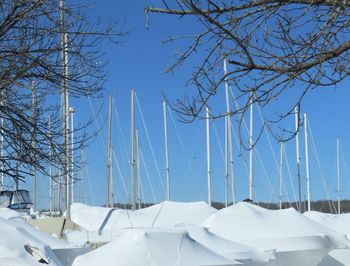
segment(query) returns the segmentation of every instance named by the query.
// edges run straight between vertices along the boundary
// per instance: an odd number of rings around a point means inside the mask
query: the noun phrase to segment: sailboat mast
[[[301,190],[301,186],[300,167],[300,159],[299,140],[299,109],[297,105],[295,108],[295,121],[296,139],[296,155],[297,169],[298,187],[299,198],[299,202],[298,206],[299,212],[302,212],[302,201]]]
[[[0,137],[1,161],[1,184],[0,189],[5,190],[4,169],[4,134],[3,136],[4,132],[3,130],[4,124],[4,119],[2,116],[0,119],[0,127],[1,125],[0,133]],[[1,100],[1,106],[3,103],[3,96]],[[2,91],[1,94],[2,96]]]
[[[65,195],[65,204],[66,218],[70,219],[70,186],[69,155],[70,157],[69,150],[69,101],[68,78],[68,49],[67,45],[68,41],[67,33],[65,32],[64,5],[64,0],[60,0],[60,7],[61,23],[60,27],[61,35],[61,54],[62,74],[63,78],[62,85],[62,95],[61,93],[62,101],[62,116],[63,120],[64,156],[64,171]]]
[[[230,103],[229,98],[230,100],[229,93],[229,85],[227,77],[227,60],[228,59],[224,58],[224,65],[225,85],[226,103],[227,123],[226,131],[227,135],[227,144],[229,147],[230,169],[230,174],[232,185],[232,200],[234,204],[236,201],[236,195],[235,180],[234,170],[233,149],[232,136],[231,127],[232,129],[231,122],[231,116]],[[227,192],[228,194],[228,188],[226,188]],[[228,180],[227,181],[227,187],[228,185]],[[227,177],[228,178],[228,174]]]
[[[211,207],[211,166],[210,147],[210,124],[209,109],[210,108],[206,107],[206,138],[207,156],[207,174],[208,192],[208,203]]]
[[[132,209],[135,210],[136,208],[136,198],[135,179],[135,153],[134,155],[135,149],[135,132],[134,113],[134,95],[135,93],[133,89],[131,92],[131,168],[132,188]]]
[[[137,191],[138,199],[138,209],[141,209],[141,182],[140,165],[140,151],[139,136],[137,128],[136,130],[136,138],[137,158],[137,177],[138,193]]]
[[[50,204],[49,202],[50,213],[54,212],[53,211],[53,201],[52,177],[52,164],[51,160],[52,154],[51,137],[52,137],[51,130],[51,116],[48,116],[48,133],[50,141],[49,148],[50,163],[49,164],[49,196]]]
[[[113,203],[113,186],[112,167],[112,144],[111,139],[112,131],[112,97],[110,94],[109,99],[109,109],[108,114],[109,120],[108,127],[108,141],[107,146],[108,144],[107,151],[107,165],[108,169],[107,188],[107,202],[106,206],[108,207],[112,207]]]
[[[36,123],[36,115],[37,117],[36,110],[36,90],[34,82],[33,81],[31,85],[32,97],[32,117],[33,129],[32,144],[32,148],[35,149],[35,145],[36,145],[35,141]],[[32,185],[33,193],[33,210],[36,211],[37,211],[37,189],[36,170],[33,164],[31,169],[33,181]]]
[[[283,152],[284,144],[281,140],[280,145],[280,160],[279,177],[279,196],[280,202],[279,206],[281,210],[282,208],[282,195],[283,179]]]
[[[225,207],[229,206],[228,205],[228,182],[229,172],[228,163],[229,165],[228,158],[228,124],[228,116],[225,116]]]
[[[164,123],[164,127],[165,145],[165,158],[166,168],[165,166],[166,174],[167,196],[167,200],[170,200],[170,171],[169,167],[168,148],[168,139],[167,120],[167,109],[166,111],[167,105],[165,100],[163,100],[163,107]]]
[[[72,179],[71,186],[71,202],[74,203],[74,185],[75,181],[74,166],[74,115],[75,111],[73,107],[70,107],[69,110],[71,122],[70,133],[71,131],[71,181]]]
[[[250,96],[250,118],[249,137],[249,179],[249,199],[253,200],[253,92]]]
[[[309,211],[311,211],[311,195],[310,178],[309,161],[308,142],[308,127],[307,116],[305,112],[304,114],[304,129],[305,147],[305,153],[306,173],[307,191],[308,210]]]
[[[338,214],[340,214],[341,210],[340,202],[341,198],[340,187],[340,142],[339,138],[336,139],[337,153],[337,186],[338,202]]]

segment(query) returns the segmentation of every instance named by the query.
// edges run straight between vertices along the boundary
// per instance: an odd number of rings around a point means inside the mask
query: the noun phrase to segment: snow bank
[[[28,231],[24,228],[14,223],[14,219],[19,219],[21,218],[16,218],[8,220],[0,218],[0,265],[4,266],[7,265],[43,265],[38,262],[41,258],[51,265],[60,266],[62,265],[58,259],[55,255],[52,249],[44,242]]]
[[[248,262],[256,262],[263,263],[271,261],[275,258],[273,250],[267,251],[266,252],[260,249],[253,247],[245,245],[222,238],[214,234],[207,229],[203,227],[195,225],[185,224],[180,224],[176,227],[186,230],[191,238],[217,253],[230,258],[241,261]]]
[[[340,233],[346,234],[349,239],[350,239],[350,213],[342,214],[335,214],[323,213],[315,211],[311,211],[309,212],[305,212],[304,215],[310,219],[311,219],[322,225]]]
[[[203,246],[189,237],[186,231],[177,229],[156,229],[154,228],[144,229],[129,228],[120,231],[119,236],[112,242],[98,249],[86,254],[77,257],[72,266],[93,266],[97,265],[112,266],[129,266],[133,265],[142,266],[167,266],[180,265],[184,266],[207,265],[215,266],[224,265],[242,265],[241,263],[217,254]]]
[[[69,266],[77,255],[87,252],[90,248],[82,247],[76,247],[66,241],[57,239],[41,231],[30,225],[23,219],[21,214],[6,208],[0,208],[0,266],[39,265],[43,265],[44,262],[54,266]]]
[[[337,248],[344,248],[349,246],[349,242],[344,234],[340,234],[309,219],[298,212],[294,209],[272,210],[268,210],[249,203],[239,203],[219,211],[208,218],[202,225],[207,228],[212,232],[222,237],[232,241],[237,241],[244,244],[254,246],[265,249],[276,249],[276,265],[317,265],[330,250]]]
[[[88,231],[98,231],[104,223],[103,230],[108,231],[121,229],[131,227],[173,227],[179,223],[200,224],[209,216],[217,211],[204,202],[187,202],[189,203],[165,201],[163,202],[143,209],[132,211],[119,209],[113,210],[109,208],[99,207],[94,207],[76,203],[71,206],[71,213],[72,221]],[[110,211],[110,217],[107,216]]]
[[[209,217],[202,225],[208,228],[217,235],[222,236],[230,240],[246,242],[252,244],[258,244],[266,248],[275,248],[285,250],[290,250],[326,247],[348,247],[349,243],[345,236],[323,226],[307,218],[292,208],[279,210],[268,210],[252,204],[246,203],[237,203],[237,204],[221,210]],[[275,243],[280,244],[277,248]],[[318,240],[315,243],[312,239]],[[299,242],[297,239],[303,239]],[[282,241],[286,239],[289,241]],[[311,241],[306,241],[308,239]]]
[[[323,213],[315,211],[311,211],[309,212],[305,212],[304,215],[309,218],[317,222],[322,225],[340,233],[346,234],[349,239],[350,237],[350,213],[342,214],[335,214]],[[318,265],[325,266],[350,265],[350,249],[344,250],[337,250],[331,251],[323,261]]]

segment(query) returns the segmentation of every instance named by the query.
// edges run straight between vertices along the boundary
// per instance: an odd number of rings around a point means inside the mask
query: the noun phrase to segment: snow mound
[[[238,241],[249,244],[258,244],[265,248],[273,248],[290,250],[325,247],[323,248],[349,247],[349,242],[345,236],[323,226],[309,219],[292,208],[279,210],[268,210],[252,204],[242,202],[223,209],[209,217],[202,225],[208,228],[212,232],[229,240]],[[273,242],[278,242],[279,246],[275,246]]]
[[[224,257],[208,249],[189,237],[186,231],[177,229],[159,229],[151,228],[147,229],[135,228],[120,230],[119,236],[112,242],[104,246],[89,253],[80,256],[75,259],[73,266],[93,266],[97,265],[112,266],[116,265],[121,266],[131,266],[129,265],[146,266],[157,265],[162,266],[183,265],[181,266],[208,265],[214,266],[225,265],[242,265],[242,263]]]
[[[260,249],[253,247],[245,245],[222,238],[209,231],[208,229],[200,226],[187,224],[180,224],[176,227],[186,230],[191,238],[217,253],[236,260],[247,262],[257,262],[261,263],[268,262],[275,259],[274,252],[271,250],[266,252]]]
[[[62,265],[48,244],[47,244],[36,236],[33,232],[27,231],[25,226],[22,227],[22,223],[18,218],[14,218],[7,220],[0,217],[0,265],[4,266],[17,265],[41,265],[38,260],[44,260],[51,265],[58,266]]]
[[[209,216],[216,212],[216,210],[204,202],[190,202],[186,203],[180,202],[165,201],[150,207],[134,211],[118,209],[113,209],[101,207],[94,207],[82,204],[73,204],[71,208],[71,213],[72,221],[88,231],[97,231],[102,229],[106,231],[116,230],[131,227],[173,227],[179,223],[200,224]]]
[[[350,240],[350,213],[340,214],[335,214],[323,213],[315,211],[311,211],[309,212],[305,212],[304,215],[310,219],[311,219],[322,225],[340,233],[345,233]]]

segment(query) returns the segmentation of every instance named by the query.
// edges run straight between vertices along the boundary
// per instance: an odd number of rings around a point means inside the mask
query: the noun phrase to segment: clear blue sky
[[[84,152],[88,164],[82,173],[83,181],[82,190],[85,196],[85,201],[90,204],[104,204],[106,196],[106,153],[101,139],[107,142],[106,120],[108,95],[114,96],[113,136],[113,148],[122,177],[114,160],[115,193],[118,201],[126,202],[131,190],[130,178],[130,90],[135,89],[161,176],[158,175],[140,113],[136,107],[136,126],[140,132],[140,142],[146,166],[141,165],[141,171],[144,197],[147,202],[152,202],[165,200],[160,178],[165,186],[165,170],[162,100],[164,94],[172,100],[183,97],[192,88],[186,87],[186,83],[196,62],[190,61],[173,74],[165,74],[164,70],[174,59],[174,50],[181,48],[177,43],[163,44],[168,37],[196,32],[198,25],[189,19],[158,15],[151,15],[150,30],[146,30],[143,9],[146,5],[157,5],[156,1],[126,1],[98,0],[87,12],[92,20],[100,17],[104,20],[119,18],[131,32],[121,45],[117,46],[107,43],[100,46],[106,53],[108,79],[102,99],[91,99],[92,104],[96,111],[102,103],[103,107],[97,120],[100,125],[106,124],[95,142]],[[349,82],[345,81],[336,88],[324,88],[312,91],[305,99],[302,105],[302,113],[307,111],[322,170],[321,174],[310,140],[310,161],[313,199],[326,199],[325,186],[331,198],[336,198],[336,136],[340,138],[344,161],[341,166],[343,197],[350,198],[350,177],[347,172],[346,163],[350,160],[348,149],[350,143],[348,135],[349,131]],[[205,121],[196,121],[191,124],[184,124],[177,121],[174,126],[169,115],[168,119],[169,131],[169,150],[172,199],[182,201],[207,200],[205,138]],[[257,200],[276,202],[276,196],[271,191],[278,193],[278,179],[276,166],[265,133],[259,142],[254,158],[261,157],[261,165],[257,158],[254,163],[255,191]],[[212,138],[213,200],[222,202],[224,198],[224,162],[220,148],[224,148],[223,120],[216,120],[212,128]],[[248,197],[247,173],[244,166],[244,162],[248,165],[248,152],[244,151],[238,155],[239,148],[235,141],[235,173],[237,181],[237,199],[241,200]],[[290,178],[284,161],[285,184],[290,200],[294,200],[290,180],[291,176],[296,187],[295,143],[293,139],[285,145],[291,173]],[[76,121],[82,121],[93,114],[87,99],[72,100],[76,110]],[[214,100],[215,108],[225,108],[224,87]],[[301,152],[303,185],[305,188],[304,143],[302,132],[300,144]],[[279,159],[279,146],[270,135],[271,144],[278,163]],[[47,206],[48,192],[38,196],[43,208]],[[41,177],[39,187],[43,192],[48,185],[46,177]],[[261,124],[257,108],[255,114],[256,127]],[[294,121],[290,120],[283,124],[288,127],[294,127]],[[277,104],[284,106],[286,99],[282,99]],[[178,136],[183,140],[183,148]],[[321,178],[325,178],[325,185]],[[126,190],[123,185],[123,178]]]

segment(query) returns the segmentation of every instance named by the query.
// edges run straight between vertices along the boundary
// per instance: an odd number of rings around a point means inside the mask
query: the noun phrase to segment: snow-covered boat
[[[214,233],[229,240],[264,249],[275,249],[276,259],[271,265],[285,266],[289,266],[301,265],[306,266],[317,265],[332,249],[349,247],[349,242],[345,235],[338,233],[315,222],[302,215],[293,208],[280,210],[268,210],[249,203],[239,203],[224,209],[217,212],[207,219],[202,225]]]

